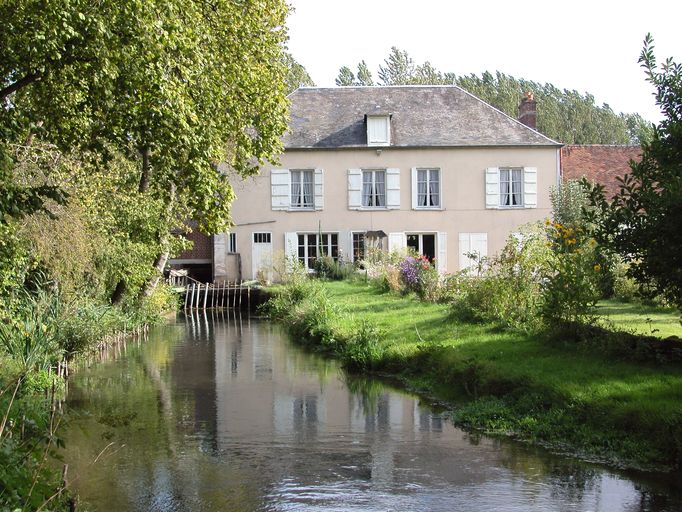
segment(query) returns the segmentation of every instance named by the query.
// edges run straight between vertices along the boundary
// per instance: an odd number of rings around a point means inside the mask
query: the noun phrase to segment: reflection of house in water
[[[273,470],[272,482],[292,478],[303,483],[341,476],[374,484],[396,484],[396,478],[405,478],[404,473],[396,472],[396,466],[414,467],[415,451],[421,450],[434,436],[443,437],[443,421],[440,416],[420,407],[416,399],[389,391],[378,383],[359,380],[360,384],[351,385],[352,391],[334,363],[312,359],[294,346],[274,340],[282,336],[277,327],[260,324],[253,327],[245,320],[241,322],[220,324],[215,326],[216,447],[222,454],[237,450],[244,456],[244,439],[248,440],[249,459],[268,461],[264,466]],[[452,428],[448,431],[449,443],[469,445],[460,432]],[[434,462],[423,460],[424,468]],[[462,466],[456,461],[451,461],[454,466]]]

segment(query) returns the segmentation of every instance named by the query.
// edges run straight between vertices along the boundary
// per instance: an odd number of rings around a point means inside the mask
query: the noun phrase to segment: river
[[[98,511],[624,511],[682,511],[682,494],[679,476],[628,474],[506,440],[493,439],[455,429],[444,411],[433,408],[415,396],[380,381],[347,375],[336,362],[311,354],[293,344],[277,325],[232,314],[218,318],[202,316],[180,317],[176,323],[154,329],[147,340],[130,342],[107,353],[102,359],[80,370],[70,379],[67,403],[69,421],[64,430],[64,462],[68,464],[68,483],[79,496],[79,506]]]

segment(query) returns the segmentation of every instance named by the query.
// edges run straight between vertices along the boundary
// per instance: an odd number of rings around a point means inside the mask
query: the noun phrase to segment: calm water
[[[108,359],[78,372],[71,382],[68,403],[73,416],[66,430],[65,462],[69,464],[69,478],[79,494],[81,504],[100,511],[348,511],[677,511],[682,510],[682,495],[672,478],[650,476],[638,479],[511,442],[471,435],[453,427],[444,415],[421,403],[418,398],[391,388],[378,381],[348,377],[335,363],[304,352],[289,342],[276,325],[237,317],[215,321],[201,317],[181,319],[178,324],[157,329],[145,343],[131,343]]]

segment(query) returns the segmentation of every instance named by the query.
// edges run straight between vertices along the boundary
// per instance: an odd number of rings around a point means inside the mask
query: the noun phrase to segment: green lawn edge
[[[616,358],[587,344],[569,343],[502,329],[494,325],[463,323],[452,318],[447,305],[422,302],[412,296],[405,297],[383,292],[367,282],[323,282],[323,293],[291,305],[291,312],[274,316],[289,327],[296,341],[339,357],[350,368],[399,378],[410,387],[450,404],[452,417],[457,425],[495,435],[504,435],[622,468],[663,471],[671,471],[680,467],[682,460],[682,365],[633,362]]]

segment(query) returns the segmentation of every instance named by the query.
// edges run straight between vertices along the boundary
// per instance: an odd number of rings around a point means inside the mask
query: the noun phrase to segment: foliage
[[[500,72],[491,73],[487,71],[479,75],[474,74],[457,76],[451,72],[440,72],[427,61],[422,64],[416,64],[406,51],[392,47],[389,56],[379,68],[378,76],[381,85],[457,85],[514,118],[518,118],[519,103],[525,92],[532,92],[537,102],[538,114],[538,130],[549,137],[566,144],[637,144],[649,141],[653,135],[652,126],[637,113],[615,113],[608,104],[597,106],[591,94],[566,89],[562,90],[551,84],[545,84],[513,77]],[[370,75],[369,83],[360,79],[360,68],[356,77],[349,68],[343,66],[337,78],[337,85],[374,85]],[[369,73],[363,71],[363,77]]]
[[[553,268],[543,285],[543,316],[550,326],[577,325],[590,321],[590,315],[600,296],[598,284],[598,276],[602,269],[596,258],[596,243],[584,227],[567,225],[548,221],[548,238],[554,254]]]
[[[294,58],[290,53],[284,52],[283,56],[287,71],[286,78],[286,93],[289,94],[300,87],[315,86],[315,84],[305,68],[298,62]]]
[[[354,265],[347,263],[340,259],[335,260],[332,256],[324,255],[315,259],[314,266],[317,277],[325,279],[336,280],[348,279],[355,271]]]
[[[542,302],[542,284],[553,264],[553,255],[547,244],[545,233],[539,226],[530,224],[522,228],[519,234],[510,236],[501,252],[488,260],[484,270],[479,276],[473,277],[465,273],[451,276],[447,285],[447,294],[454,316],[462,320],[492,322],[523,331],[534,332],[542,327],[540,320],[540,310]]]
[[[425,256],[421,255],[419,256],[408,256],[399,264],[400,276],[405,291],[411,291],[417,294],[421,299],[434,301],[438,300],[439,296],[440,281],[438,272],[434,264]]]
[[[603,188],[595,186],[591,194],[591,201],[599,213],[594,220],[597,226],[596,235],[601,245],[621,256],[628,264],[628,273],[643,286],[642,291],[650,296],[661,294],[678,307],[682,312],[682,235],[677,222],[682,216],[682,65],[669,58],[658,71],[652,38],[649,34],[645,39],[640,61],[647,75],[647,79],[656,89],[656,102],[666,118],[655,128],[653,139],[643,145],[641,162],[631,162],[631,173],[623,177],[619,191],[610,203],[606,201]]]
[[[365,61],[363,60],[358,64],[357,75],[353,73],[351,69],[346,66],[342,66],[336,79],[335,80],[336,86],[373,86],[374,82],[370,71]]]

